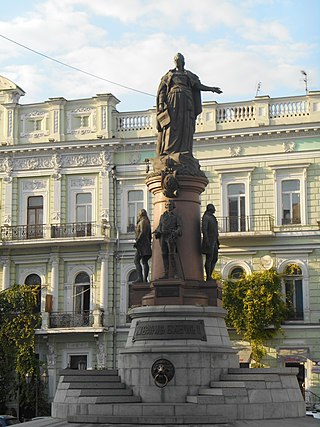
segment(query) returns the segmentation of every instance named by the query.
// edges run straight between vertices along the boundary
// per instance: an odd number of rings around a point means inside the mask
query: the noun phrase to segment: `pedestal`
[[[173,305],[163,306],[158,306],[135,308],[129,312],[132,319],[130,330],[125,348],[120,352],[118,360],[119,366],[119,373],[123,381],[145,402],[186,402],[186,395],[196,395],[200,388],[209,386],[211,381],[218,381],[221,375],[228,372],[229,368],[238,367],[238,358],[234,349],[232,349],[224,318],[227,311],[218,307],[199,307],[192,305]],[[156,361],[161,359],[167,360],[173,364],[175,373],[171,381],[163,388],[157,386],[152,375],[152,367]]]
[[[170,199],[174,201],[176,207],[175,212],[179,215],[182,220],[182,236],[177,239],[177,266],[180,274],[180,278],[187,282],[190,281],[203,281],[203,263],[201,251],[201,229],[200,206],[201,208],[200,195],[205,189],[208,183],[207,178],[190,176],[178,175],[177,178],[179,186],[178,196]],[[153,229],[157,228],[161,216],[165,209],[165,205],[169,198],[163,195],[161,176],[147,178],[146,183],[147,187],[154,197]],[[152,277],[151,281],[156,281],[162,277],[164,273],[160,245],[159,240],[153,238],[152,247]]]

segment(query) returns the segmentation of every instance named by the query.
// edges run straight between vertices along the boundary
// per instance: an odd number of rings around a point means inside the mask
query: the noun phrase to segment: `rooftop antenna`
[[[305,89],[307,95],[308,92],[308,78],[307,73],[303,70],[301,70],[301,74],[304,76],[303,80],[305,84]]]
[[[258,82],[257,86],[256,93],[255,97],[257,97],[260,91],[261,87],[261,82]]]

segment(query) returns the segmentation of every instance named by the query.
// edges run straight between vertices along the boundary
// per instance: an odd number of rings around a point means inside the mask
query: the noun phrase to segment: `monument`
[[[124,382],[132,388],[135,395],[140,396],[143,403],[154,409],[161,417],[163,425],[169,423],[170,415],[183,418],[188,425],[195,423],[194,416],[198,417],[197,426],[244,419],[280,418],[305,415],[305,406],[293,371],[240,369],[237,355],[231,344],[225,322],[226,311],[221,307],[216,283],[211,276],[218,257],[219,240],[214,206],[209,204],[201,222],[200,214],[201,196],[209,182],[193,155],[193,137],[196,117],[201,111],[201,91],[223,92],[217,87],[204,86],[196,75],[184,69],[184,57],[179,52],[175,57],[175,67],[162,77],[157,94],[157,123],[158,127],[157,154],[153,162],[153,170],[146,179],[146,184],[153,197],[152,273],[149,288],[141,298],[140,307],[130,310],[132,321],[126,345],[119,355],[119,373]],[[206,255],[205,269],[207,278],[204,282],[202,252]],[[287,385],[291,395],[283,402],[279,395],[288,395]],[[163,406],[167,412],[167,422],[163,416]],[[290,413],[294,401],[294,415]],[[201,243],[201,229],[204,236]]]
[[[184,68],[184,58],[180,53],[175,56],[175,67],[162,77],[157,94],[157,123],[158,129],[157,154],[153,162],[153,171],[146,177],[146,184],[153,197],[153,218],[152,271],[150,283],[146,283],[147,275],[140,266],[141,252],[135,257],[139,281],[134,286],[139,306],[129,310],[132,320],[125,348],[120,353],[118,359],[118,373],[122,383],[131,390],[136,400],[128,399],[126,403],[115,396],[107,401],[99,399],[88,401],[76,399],[66,407],[67,392],[56,399],[53,406],[55,417],[62,413],[71,421],[79,423],[101,423],[135,425],[165,425],[203,426],[230,425],[238,420],[249,420],[297,418],[305,416],[305,405],[299,389],[294,369],[240,369],[237,355],[231,344],[225,322],[226,311],[220,306],[216,283],[211,276],[216,261],[219,242],[213,205],[208,205],[204,219],[200,217],[200,197],[209,182],[193,155],[193,137],[196,117],[201,111],[201,91],[223,92],[218,88],[203,85],[197,76]],[[73,379],[66,374],[66,380],[60,380],[62,390],[67,390]],[[204,278],[204,269],[202,253],[206,254],[206,282]],[[203,235],[201,240],[201,223]]]

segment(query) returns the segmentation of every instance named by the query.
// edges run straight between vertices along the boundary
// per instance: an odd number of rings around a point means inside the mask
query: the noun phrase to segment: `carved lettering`
[[[164,340],[180,340],[178,339],[199,340],[206,341],[206,337],[203,320],[185,320],[181,321],[138,321],[134,332],[133,341],[146,340],[156,340],[160,339]]]

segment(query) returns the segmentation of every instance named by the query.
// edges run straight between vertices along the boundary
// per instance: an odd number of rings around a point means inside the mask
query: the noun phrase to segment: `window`
[[[281,189],[282,199],[282,225],[293,224],[301,224],[301,214],[300,191],[300,181],[295,179],[288,180],[283,180]]]
[[[29,196],[27,203],[27,238],[30,239],[35,238],[39,238],[43,237],[43,196]]]
[[[36,302],[35,312],[39,313],[41,310],[41,278],[36,274],[31,274],[27,276],[25,280],[25,284],[31,286],[35,287],[37,289]]]
[[[241,267],[238,266],[233,268],[230,271],[228,278],[232,280],[237,280],[241,278],[245,273],[244,269]]]
[[[307,224],[307,171],[310,164],[295,164],[285,166],[279,165],[269,166],[274,170],[275,186],[275,208],[276,226],[284,226],[303,225]]]
[[[81,127],[89,127],[89,116],[81,116]]]
[[[133,232],[135,229],[136,222],[138,214],[138,213],[142,208],[143,210],[144,202],[144,197],[143,190],[130,190],[127,194],[128,211],[127,232]]]
[[[74,314],[85,314],[89,313],[90,309],[90,278],[88,274],[84,272],[80,272],[75,278],[74,293]]]
[[[35,120],[34,121],[34,131],[38,131],[42,130],[42,121],[41,119],[37,119]]]
[[[220,175],[221,185],[221,207],[217,209],[217,214],[220,232],[237,232],[250,231],[250,224],[247,224],[247,218],[250,218],[251,206],[251,197],[252,193],[251,188],[251,176],[255,168],[249,167],[238,167],[235,169],[232,167],[217,167],[216,172]],[[220,220],[219,217],[223,217]]]
[[[303,280],[301,268],[295,264],[290,264],[285,268],[284,286],[284,290],[286,302],[288,310],[288,316],[287,320],[304,320],[303,297]]]
[[[232,183],[227,185],[227,193],[228,215],[228,231],[233,232],[244,231],[246,230],[245,205],[245,183]]]
[[[90,236],[92,229],[92,193],[77,193],[76,196],[76,221],[77,225],[76,234],[78,236]]]

